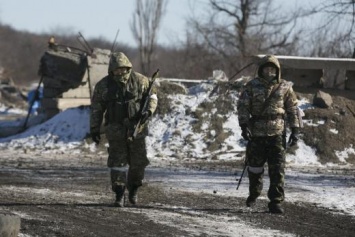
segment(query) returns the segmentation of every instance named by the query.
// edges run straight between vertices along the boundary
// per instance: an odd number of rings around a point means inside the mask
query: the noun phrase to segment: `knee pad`
[[[255,174],[260,174],[264,173],[264,167],[254,167],[248,166],[248,172]]]

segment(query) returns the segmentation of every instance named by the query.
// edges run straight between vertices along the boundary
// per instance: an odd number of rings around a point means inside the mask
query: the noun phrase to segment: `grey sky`
[[[135,6],[135,0],[112,0],[90,1],[85,0],[63,1],[33,0],[0,0],[0,22],[4,24],[9,25],[18,30],[25,30],[34,33],[51,33],[56,32],[61,34],[66,33],[72,33],[76,34],[79,30],[86,38],[98,37],[102,37],[110,41],[114,39],[118,29],[120,30],[118,42],[127,43],[131,45],[135,45],[129,24],[130,24]],[[193,13],[200,15],[204,13],[204,7],[210,0],[168,0],[167,9],[159,32],[158,43],[166,45],[171,43],[175,43],[185,38],[185,19]],[[299,7],[309,6],[309,1],[303,0],[273,0],[273,3],[280,4],[280,7],[290,6]],[[314,3],[319,1],[317,0],[311,2]]]

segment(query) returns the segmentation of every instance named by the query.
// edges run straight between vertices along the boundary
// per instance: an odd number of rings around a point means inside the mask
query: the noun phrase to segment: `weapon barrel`
[[[248,160],[248,156],[246,155],[245,157],[244,166],[241,176],[238,182],[238,184],[236,190],[238,190],[242,180],[244,174],[247,167]],[[249,140],[247,148],[248,149],[250,142]]]
[[[144,104],[141,111],[141,115],[147,110],[148,104],[149,106],[149,101],[153,86],[154,83],[158,75],[159,71],[159,69],[157,69],[157,70],[152,76],[152,78],[149,86],[147,95],[145,99]],[[128,138],[128,140],[133,141],[131,140],[135,139],[138,134],[139,130],[139,129],[141,125],[142,116],[140,116],[140,117],[136,125],[133,133],[131,137]]]
[[[245,164],[240,178],[238,182],[238,184],[236,190],[238,190],[240,185],[245,171],[247,166],[245,165],[247,164]]]

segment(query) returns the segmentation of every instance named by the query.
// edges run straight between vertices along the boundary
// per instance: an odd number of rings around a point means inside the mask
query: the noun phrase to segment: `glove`
[[[91,137],[93,141],[97,144],[101,143],[100,142],[101,136],[100,137],[100,132],[93,132],[92,134],[91,132]]]
[[[298,128],[296,127],[292,127],[291,130],[291,134],[289,138],[288,143],[291,147],[292,146],[296,145],[298,140],[299,140],[298,136],[299,136]]]
[[[143,113],[142,114],[141,123],[144,124],[152,114],[151,111],[148,110]]]
[[[252,140],[251,139],[251,133],[249,129],[248,128],[247,124],[241,124],[240,126],[242,130],[242,134],[241,134],[243,138],[244,139],[248,141]]]

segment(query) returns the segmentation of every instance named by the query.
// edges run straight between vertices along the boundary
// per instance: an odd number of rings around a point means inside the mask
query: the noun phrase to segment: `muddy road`
[[[355,217],[342,213],[336,212],[307,203],[285,203],[285,214],[279,215],[267,213],[267,199],[258,200],[257,205],[252,209],[245,207],[245,198],[232,196],[227,194],[222,195],[211,186],[210,193],[189,190],[188,186],[211,185],[214,177],[225,184],[235,186],[237,182],[233,182],[233,174],[224,168],[223,172],[207,172],[211,176],[206,176],[203,164],[199,164],[199,170],[194,170],[178,167],[172,164],[153,164],[147,169],[146,180],[139,193],[139,205],[133,206],[128,204],[123,208],[113,207],[114,196],[110,189],[108,171],[105,167],[106,160],[105,155],[99,156],[76,154],[24,153],[1,151],[0,182],[0,210],[13,213],[21,217],[21,236],[26,237],[38,236],[42,237],[57,236],[319,236],[355,236]],[[240,187],[247,193],[247,183]],[[205,168],[211,170],[211,163]],[[192,174],[191,179],[186,178]]]

